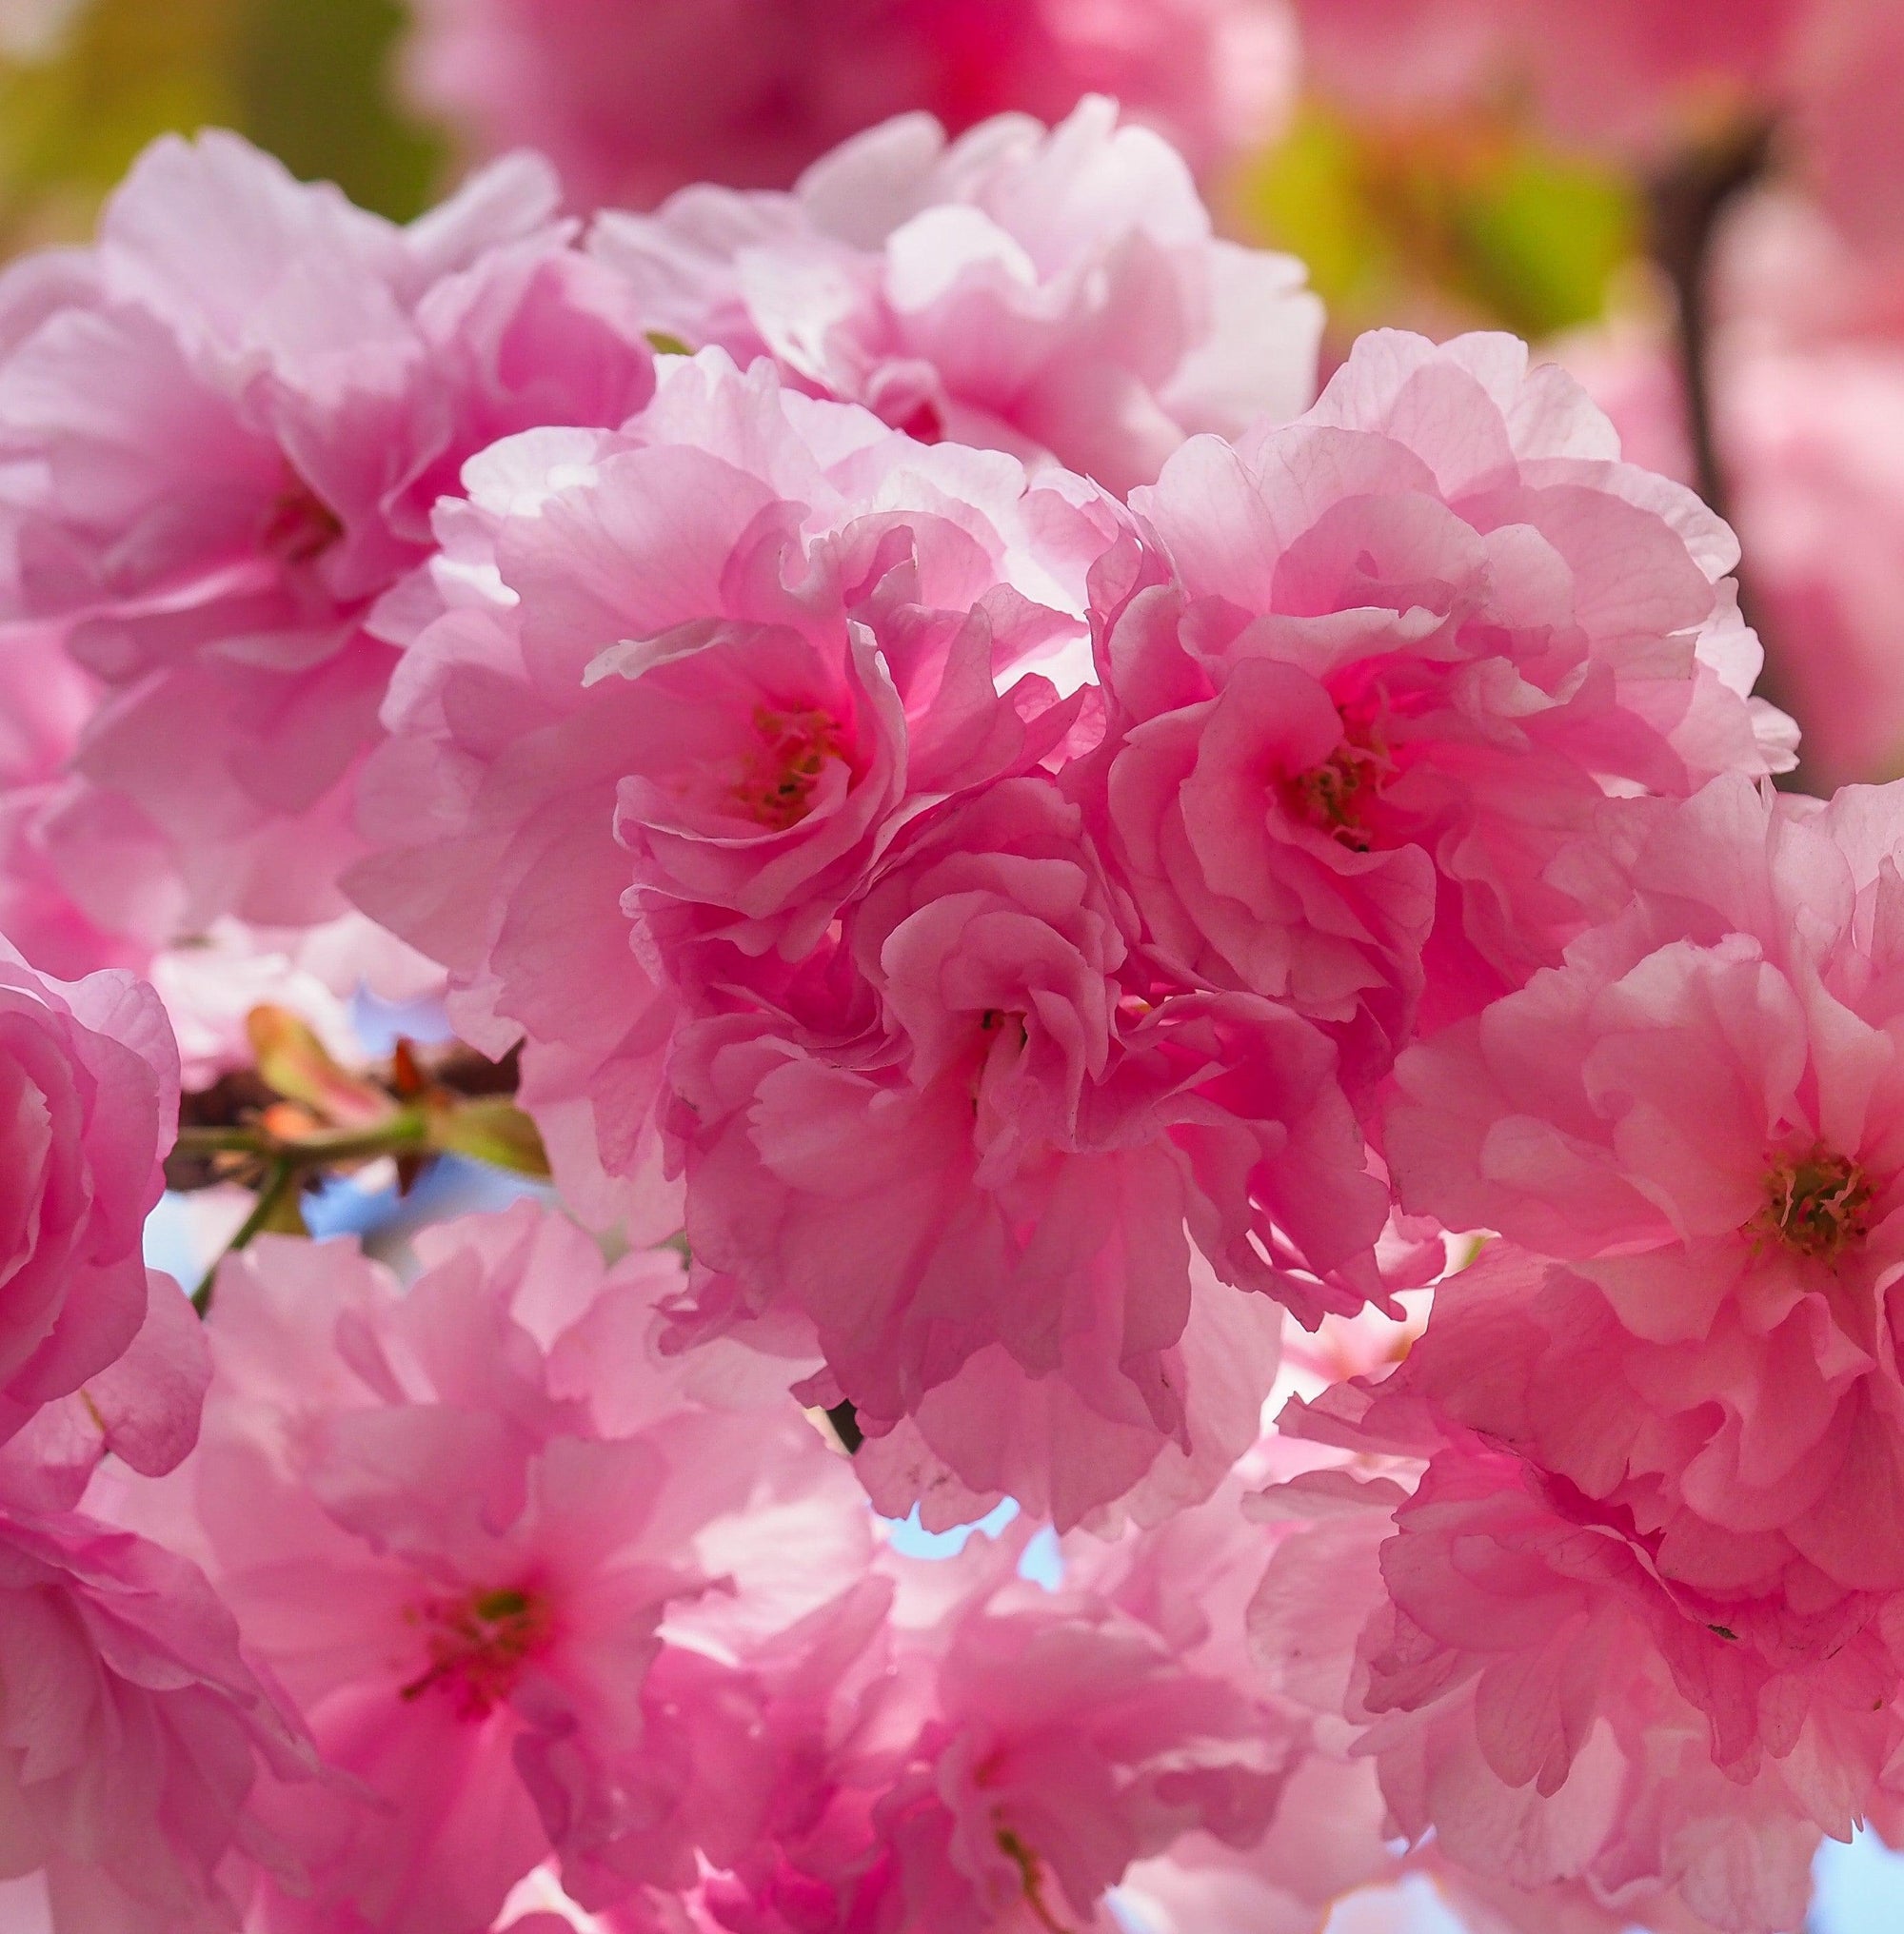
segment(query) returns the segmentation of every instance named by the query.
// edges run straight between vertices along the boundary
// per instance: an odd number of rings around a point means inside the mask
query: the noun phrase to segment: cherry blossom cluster
[[[1060,123],[892,121],[776,190],[691,187],[656,211],[568,220],[545,165],[507,159],[401,230],[219,134],[148,151],[86,251],[29,258],[0,290],[0,1907],[38,1934],[1315,1934],[1348,1895],[1398,1914],[1425,1888],[1478,1930],[1791,1934],[1819,1839],[1904,1819],[1904,1387],[1891,1301],[1904,1257],[1904,792],[1779,795],[1796,733],[1763,699],[1729,529],[1690,490],[1635,465],[1578,385],[1508,337],[1364,336],[1316,394],[1320,314],[1295,262],[1218,240],[1184,159],[1098,97]],[[352,1074],[344,990],[428,991],[536,1125],[551,1197],[426,1227],[403,1262],[285,1230],[288,1149],[420,1159],[461,1147],[406,1046],[384,1104]],[[258,1204],[191,1305],[140,1253],[166,1161],[244,1150]],[[277,1089],[259,1124],[204,1129],[234,1074]],[[953,1559],[920,1557],[889,1522],[939,1534],[988,1520]],[[296,1062],[250,1010],[302,1015]]]

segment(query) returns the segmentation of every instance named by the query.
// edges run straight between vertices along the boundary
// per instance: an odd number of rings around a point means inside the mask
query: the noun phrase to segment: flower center
[[[816,710],[784,713],[759,707],[753,720],[760,746],[745,758],[742,777],[731,792],[744,815],[773,831],[785,831],[803,819],[811,809],[812,795],[829,760],[845,760],[839,725],[827,715]]]
[[[1754,1221],[1754,1228],[1799,1254],[1815,1259],[1831,1259],[1867,1235],[1873,1191],[1860,1166],[1819,1144],[1803,1156],[1783,1154],[1775,1159],[1765,1177],[1765,1205]]]
[[[1280,790],[1285,810],[1356,852],[1369,852],[1374,839],[1368,817],[1392,770],[1392,763],[1378,744],[1363,744],[1347,736],[1325,761],[1281,780]]]
[[[462,1599],[426,1601],[407,1610],[407,1621],[423,1628],[429,1665],[422,1674],[402,1688],[401,1698],[411,1703],[432,1690],[441,1690],[451,1699],[461,1719],[480,1720],[509,1696],[526,1660],[545,1644],[550,1630],[547,1606],[532,1592],[517,1588],[478,1592]]]
[[[264,548],[287,566],[303,566],[313,562],[344,536],[343,523],[302,480],[292,478],[268,507],[259,526],[259,541]]]

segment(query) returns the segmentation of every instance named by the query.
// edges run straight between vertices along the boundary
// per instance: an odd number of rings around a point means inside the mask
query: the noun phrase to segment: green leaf
[[[545,1179],[550,1174],[546,1154],[534,1122],[507,1097],[485,1095],[431,1110],[428,1145],[437,1153],[457,1154],[528,1176]]]
[[[309,1233],[302,1207],[302,1189],[293,1183],[285,1187],[268,1191],[261,1199],[262,1213],[250,1233],[270,1233],[308,1237]]]
[[[1356,123],[1324,104],[1306,106],[1285,141],[1259,160],[1241,180],[1235,207],[1245,233],[1302,256],[1331,313],[1332,335],[1341,345],[1366,327],[1412,318],[1440,329],[1456,324],[1492,324],[1536,338],[1592,321],[1603,313],[1613,273],[1640,247],[1643,213],[1637,185],[1592,159],[1557,152],[1507,113],[1479,113],[1408,124]]]

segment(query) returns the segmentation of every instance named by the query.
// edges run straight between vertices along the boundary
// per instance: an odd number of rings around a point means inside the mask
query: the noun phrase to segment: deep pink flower
[[[728,1798],[697,1786],[691,1748],[701,1724],[683,1699],[721,1700],[725,1675],[757,1639],[819,1606],[864,1563],[870,1524],[847,1466],[789,1406],[777,1415],[705,1412],[643,1360],[642,1335],[680,1267],[672,1254],[633,1254],[605,1275],[598,1249],[571,1224],[524,1205],[501,1216],[451,1222],[419,1240],[425,1271],[407,1292],[347,1245],[266,1240],[221,1271],[209,1328],[216,1368],[199,1450],[161,1490],[179,1538],[201,1555],[253,1648],[296,1700],[326,1760],[367,1787],[372,1806],[308,1804],[284,1823],[314,1870],[315,1892],[271,1888],[261,1928],[415,1934],[486,1934],[514,1885],[555,1852],[592,1890],[690,1884],[700,1814]]]
[[[1071,722],[1048,678],[1023,668],[1081,645],[1084,572],[1108,541],[1116,509],[1081,480],[1051,471],[1031,482],[1010,457],[911,442],[863,411],[784,393],[769,365],[742,375],[719,350],[665,366],[657,402],[618,435],[547,431],[502,444],[468,468],[469,504],[445,507],[435,618],[425,610],[386,715],[395,740],[370,771],[364,815],[383,852],[357,871],[352,887],[366,910],[451,969],[453,1012],[466,1036],[495,1053],[526,1036],[526,1084],[570,1196],[610,1214],[653,1169],[649,1119],[681,985],[751,973],[774,977],[814,944],[904,825],[948,798],[1052,752]],[[634,1211],[658,1236],[678,1225],[666,1202]],[[591,1169],[619,1182],[576,1198]]]
[[[1149,481],[1189,433],[1239,433],[1260,414],[1287,420],[1312,401],[1322,311],[1295,260],[1218,240],[1183,162],[1147,129],[1121,125],[1114,103],[1094,97],[1050,131],[1016,115],[980,125],[952,145],[929,117],[908,116],[870,130],[811,168],[789,195],[689,187],[651,216],[606,214],[596,223],[591,251],[623,273],[653,325],[696,348],[719,344],[742,362],[770,354],[791,385],[866,406],[911,434],[1055,459],[1120,492]]]
[[[1527,369],[1523,346],[1502,337],[1468,337],[1438,349],[1410,335],[1365,336],[1314,409],[1293,424],[1255,429],[1238,445],[1196,439],[1131,503],[1145,530],[1100,566],[1094,584],[1100,666],[1112,718],[1105,747],[1068,782],[1087,804],[1160,962],[1187,982],[1283,999],[1338,1034],[1356,1076],[1378,1075],[1422,1009],[1430,1018],[1472,1007],[1549,958],[1586,918],[1569,880],[1593,860],[1607,790],[1688,791],[1716,772],[1778,767],[1789,723],[1747,697],[1761,656],[1724,575],[1738,555],[1731,535],[1682,488],[1620,464],[1611,426],[1557,368]]]
[[[147,1320],[149,1290],[141,1248],[144,1220],[163,1190],[161,1160],[174,1134],[178,1095],[178,1056],[162,1005],[151,989],[123,972],[103,972],[72,984],[43,978],[0,941],[0,1442],[19,1430],[40,1405],[69,1395],[124,1355]]]
[[[298,186],[277,163],[226,134],[167,140],[149,149],[108,206],[92,252],[15,266],[0,293],[0,451],[8,544],[19,560],[11,611],[59,622],[72,655],[109,689],[76,755],[90,793],[64,803],[42,838],[92,904],[107,896],[155,942],[195,930],[219,912],[297,925],[339,912],[334,875],[353,851],[348,781],[369,739],[395,653],[372,631],[373,603],[426,553],[429,507],[469,452],[534,422],[617,422],[651,392],[650,354],[612,279],[566,247],[547,170],[524,158],[501,166],[408,230],[354,210],[332,187]],[[100,846],[128,849],[101,877]]]
[[[1186,1386],[1192,1243],[1224,1283],[1273,1297],[1309,1323],[1381,1293],[1372,1251],[1387,1213],[1322,1036],[1289,1012],[1250,995],[1174,995],[1130,956],[1121,905],[1083,838],[1079,815],[1045,778],[1002,780],[921,831],[847,916],[841,950],[853,968],[843,1004],[795,1016],[746,1007],[686,1024],[670,1061],[670,1134],[687,1183],[687,1227],[708,1322],[798,1314],[812,1329],[826,1372],[812,1388],[827,1403],[848,1398],[875,1436],[910,1417],[962,1487],[1007,1493],[1067,1525],[1123,1495],[1170,1442],[1194,1454],[1200,1389]]]
[[[1201,173],[1279,130],[1296,69],[1294,34],[1283,0],[426,0],[407,69],[418,100],[452,119],[483,152],[528,145],[553,156],[578,207],[616,202],[645,207],[696,180],[764,188],[783,188],[827,148],[908,108],[934,112],[956,131],[1009,109],[1058,121],[1089,90],[1115,94],[1180,146]]]

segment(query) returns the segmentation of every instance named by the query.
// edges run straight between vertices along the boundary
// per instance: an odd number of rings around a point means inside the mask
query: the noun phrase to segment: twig
[[[305,1172],[292,1162],[285,1161],[274,1166],[244,1223],[206,1272],[190,1299],[201,1319],[208,1313],[217,1274],[227,1257],[247,1248],[257,1235],[268,1229],[288,1199],[293,1199],[303,1183]]]
[[[307,1169],[403,1154],[428,1142],[428,1123],[419,1110],[400,1112],[371,1129],[312,1134],[287,1141],[259,1125],[221,1127],[181,1127],[174,1152],[188,1162],[219,1154],[248,1155],[271,1164],[289,1164]]]

